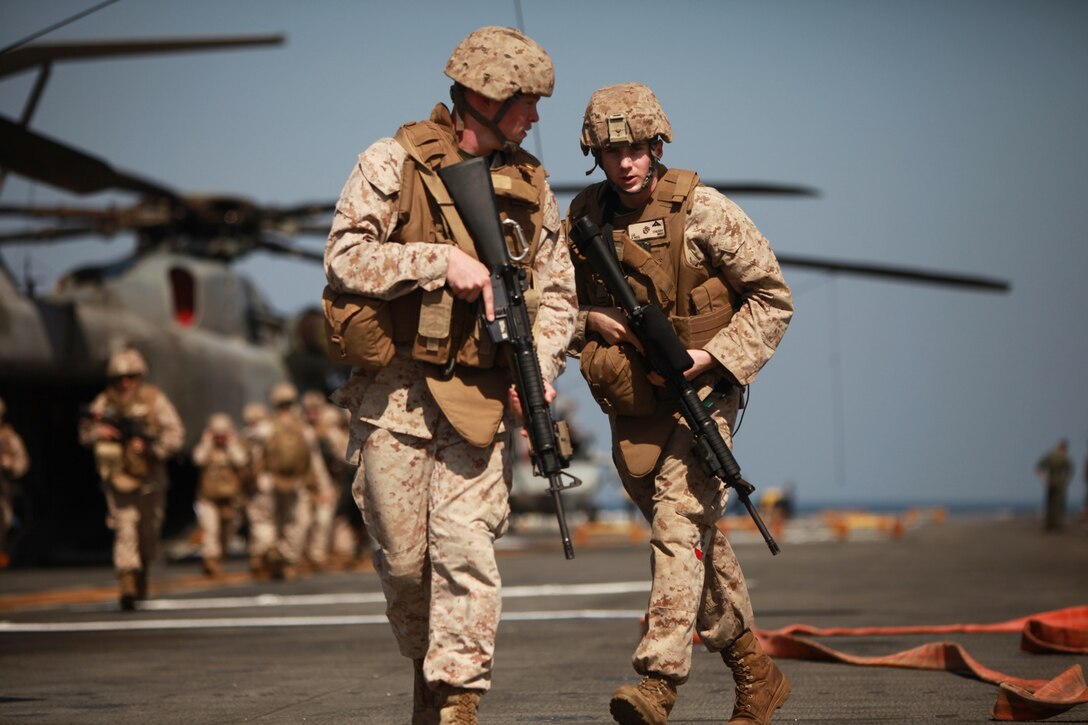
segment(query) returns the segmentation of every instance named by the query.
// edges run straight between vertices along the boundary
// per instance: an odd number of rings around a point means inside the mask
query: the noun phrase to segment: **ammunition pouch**
[[[634,347],[627,343],[609,346],[592,339],[584,346],[580,356],[580,371],[589,385],[592,395],[606,414],[637,417],[647,416],[653,413],[657,404],[654,387],[647,378],[648,370]]]
[[[395,353],[392,319],[387,301],[375,298],[345,293],[336,293],[326,285],[322,298],[329,354],[334,360],[370,371],[377,370],[389,363]]]
[[[693,289],[689,295],[690,304],[695,313],[690,316],[671,315],[670,322],[686,349],[699,349],[704,347],[720,330],[724,329],[735,314],[734,295],[724,281],[715,275]]]
[[[144,475],[136,475],[130,470],[138,457],[132,452],[128,443],[112,440],[99,440],[94,445],[94,455],[97,468],[102,481],[120,493],[133,493],[140,488],[146,475],[146,458],[143,462]],[[141,466],[136,465],[136,470],[140,470]]]
[[[201,475],[198,489],[200,497],[221,503],[225,501],[229,503],[241,495],[243,486],[242,478],[232,466],[216,466],[206,467]]]

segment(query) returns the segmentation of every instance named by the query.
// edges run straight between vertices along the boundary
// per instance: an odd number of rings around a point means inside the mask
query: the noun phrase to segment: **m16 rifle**
[[[480,306],[480,314],[492,343],[505,344],[518,396],[524,412],[524,425],[528,435],[534,472],[547,479],[556,511],[565,557],[572,560],[574,553],[561,497],[561,491],[580,485],[579,479],[561,470],[569,466],[572,450],[565,421],[554,421],[545,394],[543,381],[533,339],[532,328],[524,295],[526,272],[514,263],[525,257],[529,249],[516,222],[512,220],[500,221],[487,157],[481,157],[440,168],[438,173],[471,237],[479,260],[490,269],[494,303],[494,321],[487,321]],[[520,248],[512,255],[502,229],[504,224],[511,226]]]
[[[649,364],[664,380],[665,385],[677,403],[680,413],[693,433],[695,453],[707,472],[734,489],[758,528],[773,555],[779,554],[780,549],[749,498],[755,487],[742,478],[740,468],[722,436],[716,423],[707,411],[691,383],[684,377],[684,372],[693,366],[694,362],[662,310],[654,305],[640,305],[626,279],[614,254],[609,251],[597,226],[586,217],[581,217],[571,226],[570,237],[579,253],[587,259],[627,317],[630,327],[642,345],[643,354]]]
[[[101,413],[94,412],[88,404],[80,408],[80,417],[91,422],[102,423],[110,426],[117,430],[120,436],[120,442],[125,443],[132,439],[140,439],[149,444],[153,443],[155,439],[149,430],[146,419],[117,414]]]

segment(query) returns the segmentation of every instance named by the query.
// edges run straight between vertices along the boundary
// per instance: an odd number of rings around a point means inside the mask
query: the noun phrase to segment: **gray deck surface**
[[[0,572],[0,723],[404,723],[410,711],[410,663],[399,656],[386,621],[379,582],[374,572],[326,573],[288,583],[250,581],[241,558],[230,561],[228,581],[208,587],[200,581],[194,561],[170,564],[155,573],[157,593],[140,612],[116,612],[112,572],[106,568],[16,569]],[[924,519],[907,527],[898,540],[880,531],[857,530],[843,542],[814,517],[790,522],[781,539],[783,553],[775,558],[747,531],[732,537],[748,578],[761,629],[775,629],[794,623],[845,627],[997,622],[1088,602],[1088,530],[1079,522],[1059,534],[1044,534],[1036,518],[955,518],[942,523]],[[547,521],[504,541],[500,563],[506,591],[493,686],[480,707],[483,723],[607,723],[609,694],[620,682],[637,680],[629,662],[639,634],[638,613],[645,604],[648,587],[648,547],[603,535],[580,544],[574,561],[564,561]],[[998,690],[989,684],[948,673],[781,660],[795,691],[774,722],[815,723],[986,723]],[[1018,677],[1052,678],[1073,664],[1088,665],[1088,657],[1021,653],[1018,634],[955,634],[822,639],[826,644],[854,654],[889,654],[935,640],[958,641],[985,666]],[[726,722],[733,688],[720,658],[696,647],[691,680],[682,689],[670,723]],[[1088,704],[1049,721],[1088,722]]]

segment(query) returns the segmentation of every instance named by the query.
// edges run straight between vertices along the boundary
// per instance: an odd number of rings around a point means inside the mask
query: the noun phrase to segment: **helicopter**
[[[30,130],[28,124],[55,62],[112,56],[280,45],[283,35],[30,45],[0,55],[0,77],[38,67],[37,83],[19,121],[0,117],[0,168],[8,172],[78,195],[110,190],[138,193],[139,201],[124,207],[0,205],[0,216],[51,220],[56,225],[3,232],[0,243],[59,243],[76,237],[133,234],[134,250],[121,260],[76,268],[58,279],[53,290],[43,295],[30,284],[20,291],[15,275],[0,258],[0,394],[8,403],[9,419],[27,442],[33,465],[23,485],[28,497],[16,562],[78,561],[88,552],[102,552],[108,543],[100,517],[87,517],[88,510],[104,510],[99,492],[87,482],[94,477],[91,455],[77,442],[78,412],[105,384],[105,364],[111,352],[125,345],[139,349],[150,366],[149,381],[163,389],[175,405],[187,429],[186,451],[193,447],[211,413],[226,412],[239,421],[244,404],[264,401],[273,384],[290,379],[300,388],[329,392],[348,372],[325,354],[322,321],[315,309],[289,319],[275,312],[258,287],[231,267],[236,260],[256,251],[319,263],[322,254],[294,247],[290,237],[307,232],[327,234],[328,224],[319,227],[307,222],[332,210],[332,203],[263,206],[236,195],[185,195],[164,184],[119,169],[83,151]],[[166,534],[188,523],[196,475],[193,467],[180,459],[171,464],[172,480]]]

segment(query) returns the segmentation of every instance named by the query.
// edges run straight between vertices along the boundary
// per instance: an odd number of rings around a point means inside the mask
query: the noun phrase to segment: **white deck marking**
[[[126,615],[115,620],[62,622],[20,622],[0,621],[0,633],[62,633],[152,630],[219,629],[277,627],[354,626],[388,623],[384,614],[369,615],[338,615],[153,619],[134,619]],[[277,607],[384,604],[384,594],[377,592],[301,595],[260,594],[254,596],[181,599],[158,599],[137,604],[140,611],[177,611]],[[503,599],[510,599],[557,596],[569,597],[648,592],[651,584],[647,581],[568,585],[554,584],[507,587],[503,589]],[[564,609],[521,612],[504,612],[502,619],[506,621],[545,621],[565,619],[639,619],[644,610],[580,609]]]
[[[370,615],[231,618],[133,620],[125,618],[109,621],[34,623],[0,622],[0,633],[63,633],[158,630],[228,629],[340,626],[387,624],[385,615]],[[527,622],[584,619],[588,620],[617,619],[637,620],[644,614],[644,610],[559,610],[503,613],[502,620]]]

